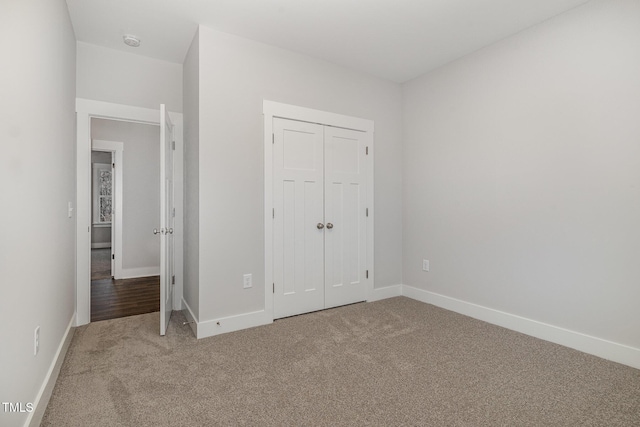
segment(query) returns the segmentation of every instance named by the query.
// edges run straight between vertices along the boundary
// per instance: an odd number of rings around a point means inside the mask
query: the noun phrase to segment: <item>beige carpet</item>
[[[158,313],[98,322],[77,329],[42,424],[46,426],[336,426],[340,425],[415,426],[640,426],[640,371],[402,297],[371,303],[364,303],[276,321],[271,325],[200,340],[194,338],[180,313],[174,314],[167,337],[158,336]]]

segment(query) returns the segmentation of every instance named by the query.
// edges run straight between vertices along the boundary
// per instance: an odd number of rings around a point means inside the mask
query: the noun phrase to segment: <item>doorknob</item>
[[[173,228],[169,228],[168,231],[169,234],[173,234],[174,231]]]
[[[159,233],[158,229],[156,228],[153,229],[153,234],[156,235]]]
[[[324,224],[320,223],[318,223],[317,226],[318,229],[322,229],[324,228]]]
[[[333,228],[333,224],[331,223],[327,223],[326,227],[328,228],[326,229],[331,229]]]

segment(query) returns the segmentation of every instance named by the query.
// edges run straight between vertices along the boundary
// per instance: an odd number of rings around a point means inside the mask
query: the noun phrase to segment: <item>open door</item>
[[[161,116],[160,121],[161,135],[160,148],[161,154],[160,189],[161,223],[160,235],[161,243],[160,279],[160,335],[165,335],[173,308],[173,290],[175,281],[174,270],[174,241],[173,237],[174,229],[173,174],[173,151],[174,147],[173,126],[166,110],[165,105],[161,104],[160,111]]]
[[[115,196],[116,184],[117,185],[115,172],[116,152],[112,151],[111,154],[111,170],[112,186],[111,190],[112,198],[112,210],[111,233],[111,252],[110,256],[111,260],[111,276],[113,279],[116,275],[115,257],[116,247],[116,227],[117,201]]]

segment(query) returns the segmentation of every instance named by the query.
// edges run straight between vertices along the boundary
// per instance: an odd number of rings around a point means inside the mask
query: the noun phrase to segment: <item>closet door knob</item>
[[[333,224],[331,223],[327,223],[326,227],[328,228],[326,229],[331,229],[333,228]]]
[[[317,229],[322,229],[324,228],[324,224],[320,223],[317,224]]]

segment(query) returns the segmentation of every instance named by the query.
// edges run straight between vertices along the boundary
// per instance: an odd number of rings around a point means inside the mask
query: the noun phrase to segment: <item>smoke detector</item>
[[[139,47],[140,45],[140,39],[132,35],[123,35],[123,40],[125,44],[131,47]]]

